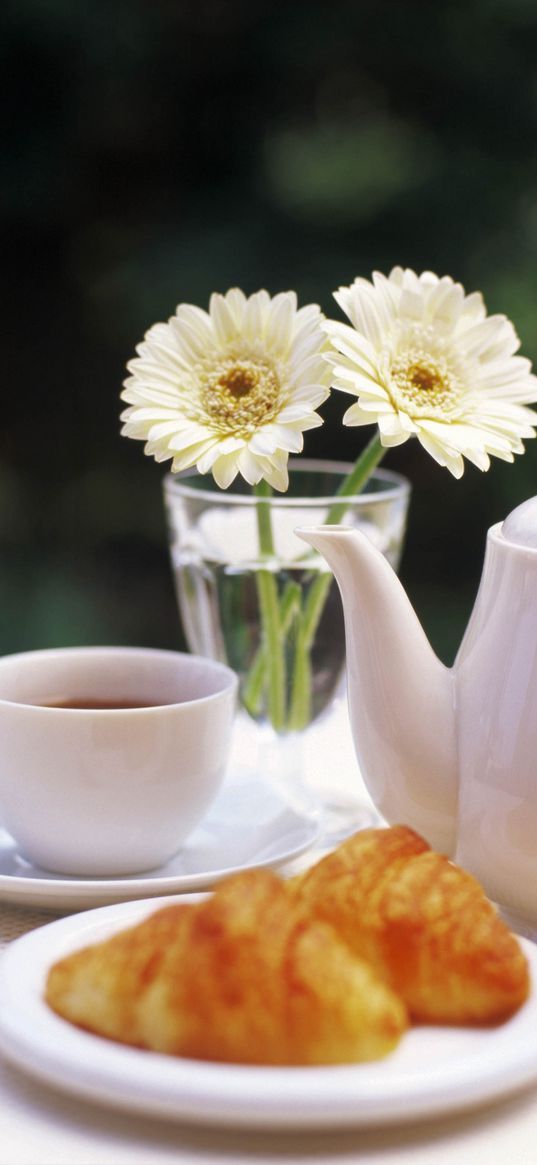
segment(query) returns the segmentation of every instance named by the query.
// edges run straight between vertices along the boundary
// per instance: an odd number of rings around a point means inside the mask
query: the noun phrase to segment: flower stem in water
[[[256,654],[247,676],[242,693],[242,701],[246,709],[252,717],[260,716],[262,710],[263,697],[266,685],[267,669],[267,658],[268,646],[264,640]],[[299,612],[301,604],[301,590],[299,585],[291,580],[286,583],[280,602],[280,616],[281,636],[285,638],[293,621]]]
[[[285,660],[278,594],[276,578],[272,570],[261,568],[255,572],[261,618],[264,651],[266,656],[268,703],[268,715],[273,728],[277,731],[283,730],[285,721],[285,691],[286,679]],[[261,559],[270,559],[275,554],[272,533],[270,499],[272,495],[270,487],[264,480],[253,488],[260,503],[256,507],[260,553]]]

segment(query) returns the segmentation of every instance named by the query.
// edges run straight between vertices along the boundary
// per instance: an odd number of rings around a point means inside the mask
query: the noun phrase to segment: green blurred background
[[[398,0],[281,3],[255,0],[3,0],[1,39],[5,161],[0,193],[4,242],[5,334],[0,461],[0,652],[79,643],[115,643],[183,647],[168,561],[161,491],[163,468],[143,456],[143,445],[119,437],[119,394],[125,366],[146,329],[185,300],[205,306],[211,291],[296,288],[301,302],[317,301],[329,315],[341,316],[330,294],[340,283],[400,264],[447,274],[484,293],[489,311],[503,311],[515,321],[525,355],[537,358],[537,5],[531,0],[486,0],[456,3]],[[469,465],[458,483],[411,441],[386,456],[385,464],[410,476],[414,491],[402,576],[432,640],[447,663],[453,656],[479,580],[486,527],[537,490],[537,444],[511,466],[498,462],[484,475]],[[371,431],[343,429],[340,419],[349,398],[336,393],[324,409],[325,427],[306,436],[306,454],[353,459]]]

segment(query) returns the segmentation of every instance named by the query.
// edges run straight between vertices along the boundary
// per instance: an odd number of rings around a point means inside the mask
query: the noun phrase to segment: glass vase
[[[402,551],[411,486],[401,475],[382,469],[375,471],[362,494],[343,499],[336,492],[352,467],[345,462],[289,460],[289,491],[259,499],[241,479],[229,491],[221,491],[210,478],[193,471],[167,476],[164,483],[172,567],[184,634],[190,651],[226,662],[239,676],[240,709],[236,733],[235,763],[268,775],[295,797],[319,785],[320,776],[312,780],[311,761],[305,766],[305,739],[314,728],[318,736],[344,692],[345,642],[343,612],[338,588],[325,561],[295,535],[296,528],[337,520],[365,531],[397,570]],[[270,554],[260,552],[260,527],[270,531]],[[321,799],[328,804],[325,788]]]

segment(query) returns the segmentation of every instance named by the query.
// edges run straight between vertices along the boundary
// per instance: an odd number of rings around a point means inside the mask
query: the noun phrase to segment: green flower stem
[[[289,730],[298,731],[306,727],[311,720],[312,710],[312,680],[311,651],[317,629],[333,579],[331,572],[325,571],[316,574],[301,616],[301,623],[296,642],[289,716],[287,726]]]
[[[351,498],[361,493],[375,469],[382,459],[386,450],[381,444],[378,430],[363,451],[350,472],[344,479],[335,495],[349,500],[334,503],[329,510],[324,525],[338,525],[347,511]],[[301,557],[300,561],[305,561],[312,558],[314,553],[313,549],[308,549]]]
[[[247,711],[254,717],[259,715],[262,709],[262,702],[267,670],[267,644],[263,642],[256,654],[246,679],[242,693],[242,701]],[[289,581],[283,591],[280,606],[280,615],[281,635],[285,637],[295,617],[300,610],[301,592],[299,585],[293,581]]]
[[[333,579],[331,572],[319,572],[311,585],[301,618],[301,627],[296,639],[295,657],[288,728],[292,730],[300,730],[307,726],[311,718],[312,693],[311,688],[312,673],[311,662],[311,651],[316,633]],[[339,488],[337,495],[349,499],[362,491],[374,470],[381,460],[385,451],[377,431]],[[329,510],[325,524],[332,525],[339,524],[351,501],[343,501],[333,505]]]
[[[380,442],[380,435],[377,431],[357,460],[353,468],[341,484],[336,495],[348,498],[361,493],[376,467],[384,457],[385,449]],[[325,524],[331,525],[338,524],[348,508],[348,503],[335,503],[329,510]]]
[[[254,494],[258,500],[262,503],[256,506],[256,510],[260,555],[264,558],[270,558],[274,556],[274,545],[272,531],[271,508],[270,501],[272,497],[272,489],[265,480],[261,480],[254,488]]]
[[[312,682],[311,651],[317,630],[333,579],[330,571],[317,572],[312,583],[302,613],[300,609],[300,589],[298,584],[288,584],[279,604],[276,580],[272,572],[260,569],[256,576],[263,631],[263,641],[254,660],[243,691],[243,703],[252,716],[260,713],[265,685],[268,689],[268,716],[275,730],[300,731],[310,722],[312,711]],[[327,513],[326,524],[337,525],[344,516],[352,498],[361,492],[385,453],[377,430],[336,493],[342,500],[333,504]],[[286,721],[285,708],[286,677],[284,639],[293,621],[298,616],[299,622],[296,637],[289,715]],[[257,507],[259,545],[262,558],[270,558],[274,553],[269,501]],[[271,499],[271,489],[264,481],[254,488],[259,499]],[[311,549],[303,558],[312,557]]]
[[[285,719],[285,686],[286,682],[285,661],[277,585],[273,571],[262,568],[256,571],[256,580],[261,617],[264,647],[266,653],[268,698],[268,714],[271,724],[277,732],[283,730]],[[256,508],[260,554],[262,559],[268,559],[274,555],[274,547],[272,535],[270,502],[271,490],[266,481],[261,481],[254,489],[255,494],[261,503]]]
[[[327,571],[317,573],[310,590],[303,615],[304,639],[304,645],[307,650],[311,649],[323,610],[333,579],[332,573]]]
[[[287,724],[288,731],[300,731],[310,723],[312,715],[312,678],[311,653],[308,647],[306,630],[303,616],[302,615],[296,639],[295,653],[289,713]]]

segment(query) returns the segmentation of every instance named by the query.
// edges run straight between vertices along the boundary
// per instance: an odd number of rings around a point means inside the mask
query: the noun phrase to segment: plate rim
[[[498,1027],[485,1029],[482,1041],[472,1038],[478,1052],[461,1061],[456,1055],[450,1065],[434,1070],[428,1062],[421,1071],[397,1069],[397,1051],[385,1059],[367,1064],[288,1068],[207,1063],[130,1048],[80,1030],[50,1011],[39,995],[48,966],[63,953],[125,926],[164,904],[199,900],[203,894],[133,900],[101,907],[50,922],[15,940],[5,951],[0,962],[0,1048],[8,1060],[42,1082],[82,1099],[124,1111],[129,1110],[182,1122],[232,1128],[306,1130],[326,1128],[368,1128],[398,1124],[464,1111],[497,1099],[505,1099],[537,1081],[537,1045],[527,1039],[527,1020],[537,1016],[537,988],[515,1016]],[[533,977],[537,982],[537,945],[521,938]],[[426,1028],[432,1039],[454,1029]],[[403,1039],[416,1041],[424,1029],[414,1028]],[[495,1056],[490,1055],[492,1040]]]

